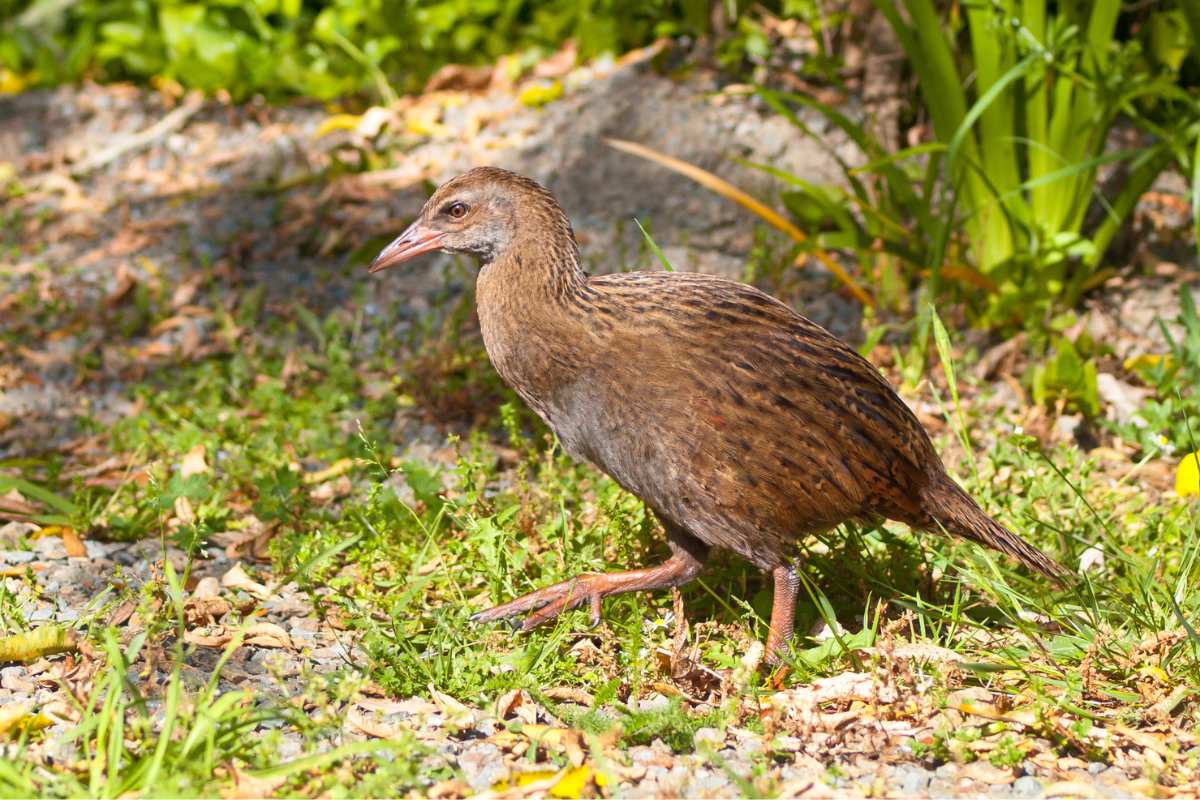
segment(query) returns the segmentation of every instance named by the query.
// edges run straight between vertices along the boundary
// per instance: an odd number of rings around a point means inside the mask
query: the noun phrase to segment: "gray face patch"
[[[500,190],[485,194],[478,191],[466,190],[439,200],[432,225],[446,232],[441,248],[447,252],[472,256],[479,259],[485,266],[511,245],[516,222],[516,204]],[[463,202],[473,209],[465,224],[460,227],[442,218],[440,210],[456,202]]]

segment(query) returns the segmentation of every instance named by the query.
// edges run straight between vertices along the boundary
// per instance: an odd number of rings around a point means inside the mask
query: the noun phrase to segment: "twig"
[[[174,109],[153,125],[106,148],[86,158],[72,166],[71,173],[74,178],[82,177],[106,165],[131,151],[141,149],[182,128],[191,117],[204,107],[204,96],[194,92],[187,99],[184,104]]]

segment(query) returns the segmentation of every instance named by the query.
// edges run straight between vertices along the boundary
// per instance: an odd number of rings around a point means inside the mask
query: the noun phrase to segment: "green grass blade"
[[[1029,69],[1024,82],[1024,98],[1025,129],[1029,139],[1040,144],[1046,141],[1048,134],[1048,93],[1046,68],[1043,64],[1039,69]],[[1030,37],[1044,48],[1046,33],[1046,0],[1023,0],[1021,20]],[[1042,174],[1050,168],[1046,151],[1039,149],[1026,151],[1029,174],[1034,176]],[[1042,193],[1032,191],[1030,203],[1032,216],[1040,220],[1044,211]]]
[[[254,777],[265,779],[286,777],[294,774],[318,769],[340,760],[354,756],[392,750],[402,752],[408,746],[404,743],[385,740],[368,740],[349,743],[329,751],[299,758],[276,766],[248,772]]]
[[[941,365],[946,378],[955,412],[955,426],[956,432],[965,451],[970,454],[971,449],[968,429],[960,400],[955,370],[952,357],[949,335],[934,306],[929,304],[929,313],[932,324],[935,343]]]
[[[953,44],[946,32],[931,0],[904,0],[911,19],[911,26],[902,20],[895,5],[887,0],[874,0],[875,6],[888,20],[905,50],[917,75],[921,91],[934,123],[935,133],[944,141],[960,124],[966,109],[966,98],[953,56]]]
[[[1013,69],[1014,36],[996,29],[1012,17],[1011,0],[998,0],[991,5],[967,4],[965,8],[971,41],[972,63],[975,71],[976,93],[982,98],[989,98],[981,109],[978,122],[978,137],[979,157],[993,183],[1004,193],[1019,181],[1016,152],[1010,136],[1016,126],[1015,101],[1012,92],[1001,90],[992,95],[992,90],[998,83],[1006,86],[1025,75],[1026,69],[1010,79],[1006,74]],[[1026,58],[1032,63],[1032,55]]]
[[[1192,172],[1191,199],[1193,218],[1193,235],[1198,249],[1200,249],[1200,134],[1197,134],[1195,148],[1192,161]],[[1193,43],[1197,41],[1196,37],[1200,35],[1200,19],[1197,20],[1197,24],[1193,26]],[[1195,15],[1200,18],[1200,8],[1192,10]]]
[[[942,142],[928,142],[909,148],[905,148],[858,167],[851,168],[850,172],[857,174],[879,172],[886,166],[892,166],[900,162],[927,154],[944,152],[948,147]]]
[[[0,476],[0,494],[15,489],[25,496],[35,500],[58,511],[62,514],[69,516],[76,513],[77,507],[73,502],[29,481],[18,477]]]
[[[972,140],[972,132],[976,124],[992,104],[998,101],[1009,87],[1024,76],[1034,62],[1034,55],[1029,55],[1016,64],[995,81],[983,95],[974,103],[950,138],[946,160],[950,174],[953,175],[960,158],[960,153]],[[1004,215],[988,214],[984,220],[986,236],[978,245],[980,251],[979,266],[986,275],[994,265],[1007,261],[1013,254],[1014,246],[1012,229]],[[982,208],[986,200],[980,191],[981,182],[977,180],[966,182],[970,200],[975,208]],[[991,181],[993,176],[988,163],[981,163],[978,173],[987,177],[988,191],[992,196],[1000,196],[1004,186],[998,186]]]
[[[173,738],[179,713],[182,690],[182,678],[177,665],[169,681],[164,707],[164,718],[153,753],[139,787],[144,791],[153,792],[159,775],[166,760],[167,752]]]
[[[675,270],[660,248],[638,219],[635,216],[634,221],[642,235],[644,240],[651,251],[657,258],[665,271],[670,272]]]

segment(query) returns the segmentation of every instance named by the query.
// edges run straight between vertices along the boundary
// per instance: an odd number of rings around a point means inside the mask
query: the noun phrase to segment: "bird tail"
[[[1036,571],[1060,584],[1071,574],[1068,569],[1005,527],[985,513],[972,498],[946,475],[941,475],[924,493],[925,508],[929,510],[935,526],[940,526],[949,532],[987,546],[1013,557],[1032,570]]]

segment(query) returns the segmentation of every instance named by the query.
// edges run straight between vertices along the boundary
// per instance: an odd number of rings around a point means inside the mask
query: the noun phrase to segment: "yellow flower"
[[[1164,362],[1169,368],[1172,364],[1171,355],[1151,354],[1140,354],[1125,359],[1123,363],[1124,369],[1131,372],[1134,372],[1142,368],[1152,368]]]
[[[561,82],[556,80],[548,84],[535,84],[523,90],[518,97],[520,103],[528,107],[539,108],[563,96],[564,88]]]
[[[1200,450],[1185,456],[1177,468],[1175,486],[1175,491],[1178,496],[1200,495]]]
[[[0,68],[0,95],[5,94],[15,94],[21,92],[28,86],[33,83],[36,78],[35,73],[29,73],[22,75],[12,72],[6,69]]]

